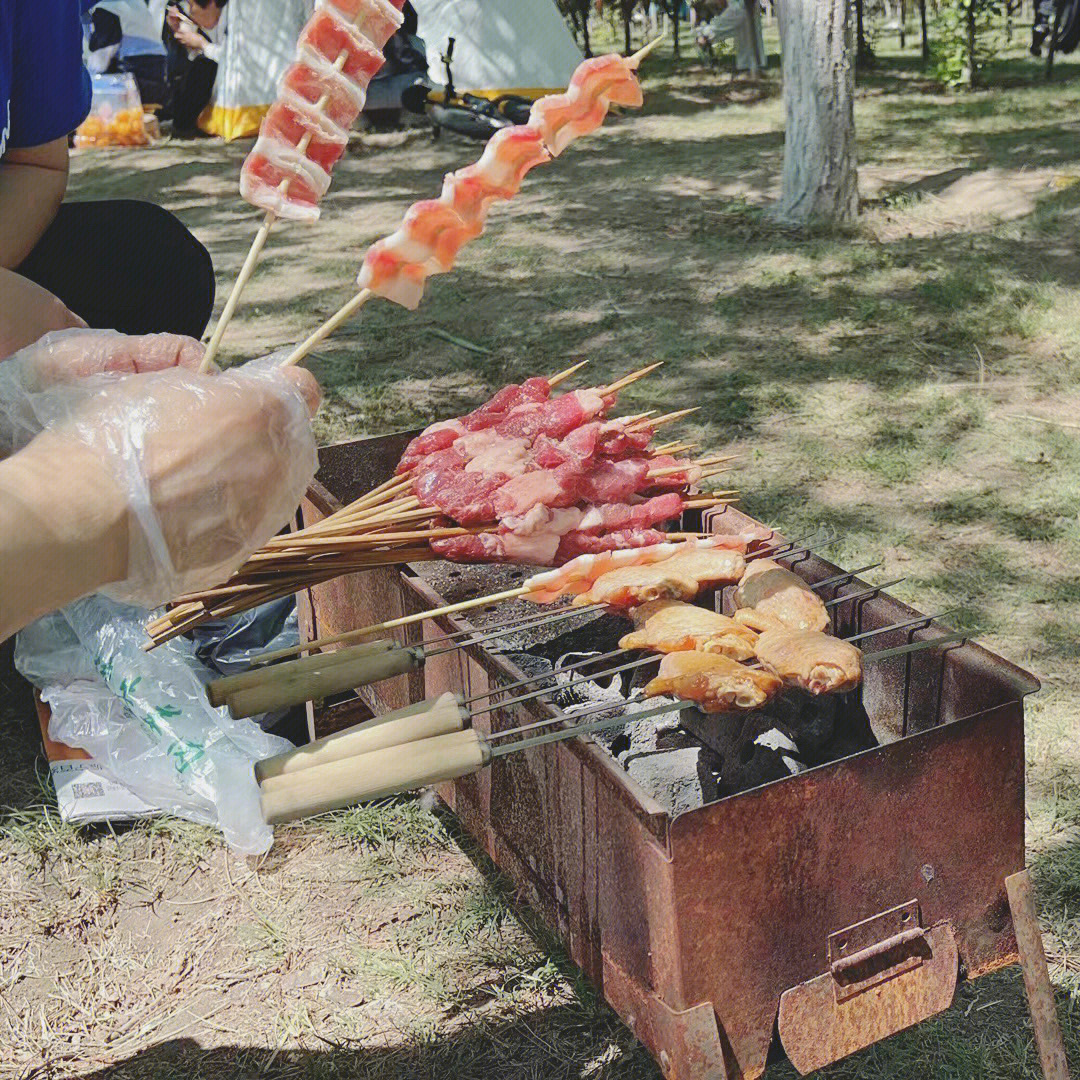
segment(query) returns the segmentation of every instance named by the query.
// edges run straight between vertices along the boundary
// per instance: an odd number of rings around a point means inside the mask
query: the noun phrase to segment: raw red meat
[[[259,135],[280,141],[296,149],[306,136],[309,140],[303,155],[328,173],[343,154],[348,138],[346,131],[329,122],[327,118],[294,94],[286,92],[271,106],[262,123]]]
[[[377,47],[353,26],[331,10],[321,8],[316,10],[302,30],[299,39],[298,50],[309,47],[333,66],[341,55],[345,53],[345,59],[340,69],[345,76],[360,87],[365,87],[382,66],[384,57]]]
[[[379,49],[383,48],[389,39],[403,23],[403,17],[399,9],[403,5],[390,3],[389,0],[319,0],[319,6],[334,11],[343,20],[356,25],[357,29]]]
[[[599,534],[584,533],[577,531],[569,533],[561,538],[555,557],[556,566],[580,555],[642,547],[663,543],[667,537],[664,532],[654,529],[633,529]]]
[[[286,70],[282,80],[282,92],[292,92],[313,107],[325,99],[322,110],[330,121],[345,130],[349,129],[363,108],[366,97],[365,91],[344,76],[321,56],[310,49],[303,49],[300,58]]]
[[[260,135],[243,163],[240,180],[240,194],[248,203],[288,220],[315,222],[319,216],[318,202],[329,186],[330,178],[325,171],[292,148]]]

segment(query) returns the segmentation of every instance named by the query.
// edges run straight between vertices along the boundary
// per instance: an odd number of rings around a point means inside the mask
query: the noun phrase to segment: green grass
[[[434,279],[416,314],[373,302],[311,362],[327,393],[319,433],[324,441],[401,429],[467,409],[501,384],[589,357],[588,381],[599,383],[653,358],[668,364],[623,395],[624,411],[704,406],[678,434],[741,455],[731,478],[749,512],[798,535],[826,523],[842,534],[829,553],[849,565],[882,560],[881,580],[906,577],[894,592],[925,610],[956,609],[948,620],[1042,677],[1045,690],[1028,705],[1029,859],[1039,887],[1052,971],[1070,1051],[1079,1062],[1080,769],[1075,703],[1080,693],[1080,429],[1080,329],[1080,154],[1073,119],[1080,109],[1080,62],[1062,57],[1050,84],[1020,43],[988,72],[999,90],[947,95],[930,83],[911,46],[901,55],[892,36],[878,35],[878,66],[861,74],[856,115],[864,213],[846,233],[778,228],[768,213],[781,169],[783,113],[776,70],[758,87],[662,54],[648,63],[644,114],[620,119],[529,178],[519,199],[493,213],[485,236],[464,251],[455,273]],[[13,808],[0,824],[0,1041],[20,1074],[156,1080],[257,1075],[322,1080],[496,1076],[517,1080],[658,1080],[655,1065],[451,820],[413,800],[393,800],[279,830],[276,849],[258,865],[229,858],[210,829],[167,820],[109,833],[61,825],[34,764],[36,741],[23,691],[8,681],[0,723]],[[474,158],[476,146],[414,134],[373,139],[342,162],[318,226],[278,229],[225,344],[232,361],[294,341],[345,300],[363,246],[392,229],[407,203],[434,195],[444,172]],[[825,1071],[826,1080],[1020,1080],[1038,1075],[1016,969],[963,985],[951,1011]],[[143,154],[78,156],[71,185],[78,196],[156,197],[190,223],[215,254],[222,294],[246,252],[254,220],[232,195],[244,147],[197,143]],[[794,1073],[781,1063],[768,1076],[788,1080]]]

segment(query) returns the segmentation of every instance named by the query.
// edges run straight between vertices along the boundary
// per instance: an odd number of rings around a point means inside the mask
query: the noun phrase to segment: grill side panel
[[[684,982],[680,1008],[711,1000],[743,1075],[751,1079],[763,1071],[781,993],[828,970],[825,942],[829,934],[913,899],[919,902],[924,926],[947,922],[952,926],[967,973],[971,978],[1017,959],[1003,878],[1024,867],[1024,793],[1022,705],[1013,704],[735,796],[674,820],[671,839]]]

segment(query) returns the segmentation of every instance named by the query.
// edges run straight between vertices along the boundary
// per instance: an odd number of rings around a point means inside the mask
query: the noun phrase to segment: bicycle
[[[500,129],[527,123],[532,101],[519,95],[506,94],[490,99],[467,93],[459,93],[454,86],[452,67],[455,39],[451,36],[441,57],[445,73],[445,87],[440,90],[427,83],[419,83],[405,91],[401,97],[404,107],[419,115],[426,115],[432,125],[432,138],[439,139],[444,129],[468,138],[486,141]]]

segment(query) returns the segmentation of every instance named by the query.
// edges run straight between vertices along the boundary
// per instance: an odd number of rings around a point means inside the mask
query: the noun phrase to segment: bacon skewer
[[[319,217],[317,202],[329,187],[331,169],[345,149],[348,129],[362,110],[367,85],[385,61],[381,49],[401,24],[404,0],[321,0],[298,38],[297,59],[284,75],[280,95],[264,119],[257,141],[241,169],[241,193],[246,200],[266,211],[209,342],[199,370],[206,371],[217,356],[224,335],[277,220],[282,217],[311,222]],[[328,50],[336,50],[336,60],[329,60]]]
[[[449,271],[462,245],[481,234],[491,202],[513,198],[529,170],[558,156],[571,141],[601,125],[611,104],[641,105],[642,96],[635,72],[647,55],[660,43],[659,37],[628,58],[615,54],[583,61],[577,68],[566,93],[542,98],[533,105],[528,124],[499,130],[491,139],[477,163],[447,176],[439,199],[414,204],[396,232],[369,247],[356,280],[360,290],[286,358],[284,365],[297,364],[377,294],[413,310],[420,302],[428,275]]]

